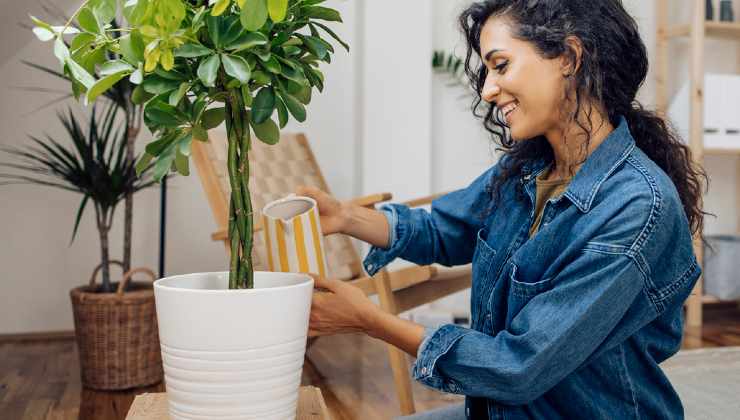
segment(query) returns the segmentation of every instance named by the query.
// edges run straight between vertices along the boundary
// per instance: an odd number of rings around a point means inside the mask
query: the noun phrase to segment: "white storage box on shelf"
[[[740,150],[740,76],[736,75],[714,74],[706,74],[705,78],[704,97],[704,148],[715,149]],[[689,123],[690,119],[689,106],[689,82],[687,81],[680,90],[671,103],[668,112],[669,117],[685,142],[689,142]]]

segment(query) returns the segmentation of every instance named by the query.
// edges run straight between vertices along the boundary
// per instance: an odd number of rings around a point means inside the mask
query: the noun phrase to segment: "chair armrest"
[[[226,228],[215,232],[211,236],[212,241],[228,241],[228,234]],[[255,221],[253,229],[253,233],[260,232],[263,228],[261,221]]]
[[[430,280],[436,276],[437,272],[437,268],[433,266],[412,266],[387,273],[389,274],[391,289],[393,291],[401,290],[426,281]],[[349,283],[361,289],[367,295],[372,295],[377,293],[375,285],[375,281],[373,277],[364,277],[350,281]]]
[[[442,196],[447,194],[447,192],[443,192],[429,196],[411,200],[406,202],[402,203],[410,207],[416,207],[425,205],[430,203],[434,200]]]
[[[383,202],[392,200],[392,194],[387,192],[365,196],[357,198],[350,200],[350,203],[363,207],[372,208],[375,206],[373,205]]]

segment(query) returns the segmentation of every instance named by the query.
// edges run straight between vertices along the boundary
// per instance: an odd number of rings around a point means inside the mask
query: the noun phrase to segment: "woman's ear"
[[[564,78],[568,78],[577,73],[581,65],[583,46],[581,40],[575,36],[569,36],[564,40],[566,50],[561,57],[561,70]]]

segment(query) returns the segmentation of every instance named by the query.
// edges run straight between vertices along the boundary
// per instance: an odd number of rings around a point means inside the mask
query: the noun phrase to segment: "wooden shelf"
[[[736,22],[705,21],[705,26],[706,36],[710,38],[736,40],[740,41],[740,23]],[[681,37],[686,37],[690,36],[691,28],[689,24],[680,24],[678,25],[670,25],[664,30],[658,31],[658,37],[672,38]]]
[[[711,148],[703,148],[704,155],[717,156],[740,156],[740,149],[731,149]]]

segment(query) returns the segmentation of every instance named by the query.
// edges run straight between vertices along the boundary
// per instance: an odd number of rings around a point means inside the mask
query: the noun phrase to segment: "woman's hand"
[[[313,295],[308,335],[312,337],[317,336],[358,332],[367,333],[373,318],[380,310],[365,294],[362,290],[357,287],[339,280],[326,279],[313,275],[315,282],[313,287],[323,289],[315,291]]]
[[[302,196],[306,196],[314,199],[317,203],[320,216],[320,222],[323,234],[326,235],[343,232],[347,218],[347,213],[343,204],[332,196],[317,188],[305,186],[299,186],[296,190],[296,194]]]

